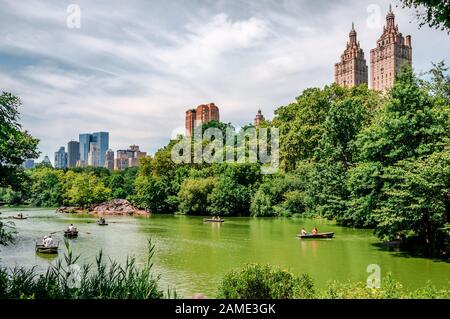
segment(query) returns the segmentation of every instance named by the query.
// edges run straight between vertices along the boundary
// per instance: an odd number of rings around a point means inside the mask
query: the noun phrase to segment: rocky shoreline
[[[148,216],[149,213],[134,206],[127,200],[120,199],[113,200],[94,205],[90,207],[86,208],[74,207],[61,207],[56,210],[57,213],[67,213],[88,214],[102,216],[112,215],[123,216]]]

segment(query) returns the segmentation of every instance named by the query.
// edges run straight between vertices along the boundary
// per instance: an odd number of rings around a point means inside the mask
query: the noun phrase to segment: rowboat
[[[224,222],[224,219],[204,219],[204,222],[216,222],[220,223]]]
[[[58,250],[59,242],[58,244],[54,246],[46,247],[42,244],[38,244],[36,243],[35,249],[36,253],[49,254],[58,254]]]
[[[74,231],[66,230],[64,232],[64,237],[71,238],[79,237],[78,236],[78,230],[72,230]]]
[[[107,226],[108,224],[109,223],[103,222],[98,221],[97,224],[100,226]]]
[[[324,232],[326,233],[308,234],[304,235],[298,234],[297,237],[304,239],[314,239],[327,238],[331,238],[334,236],[334,232]]]
[[[13,216],[14,219],[18,219],[21,220],[26,219],[29,217],[21,216]]]

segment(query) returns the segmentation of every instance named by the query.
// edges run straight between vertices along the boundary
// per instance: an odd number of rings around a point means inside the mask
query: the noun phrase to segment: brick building
[[[357,38],[357,32],[355,31],[354,24],[352,24],[352,28],[349,34],[349,39],[345,50],[341,57],[340,62],[335,64],[335,82],[342,86],[348,87],[357,86],[364,83],[368,85],[368,69],[366,61],[364,57],[364,53]]]
[[[392,87],[396,76],[400,71],[403,64],[407,63],[412,66],[412,56],[411,37],[409,34],[405,39],[399,31],[398,25],[395,25],[395,17],[391,6],[386,17],[386,26],[384,26],[383,32],[377,43],[377,47],[371,50],[371,88],[377,90],[385,92]]]
[[[396,75],[400,72],[402,65],[406,63],[412,66],[412,58],[411,35],[404,37],[399,31],[398,25],[395,24],[395,16],[390,5],[389,11],[386,17],[386,24],[383,29],[383,33],[377,41],[377,46],[370,51],[370,88],[384,92],[388,91],[393,85]],[[364,83],[368,84],[368,70],[363,51],[357,38],[357,34],[352,24],[352,29],[349,35],[349,40],[346,48],[344,52],[341,56],[341,61],[335,64],[335,82],[341,86],[350,87],[356,86]]]
[[[186,111],[186,121],[185,119],[186,135],[191,136],[195,127],[213,120],[220,121],[219,109],[213,102],[208,104],[204,104],[200,105],[195,109],[190,109]]]

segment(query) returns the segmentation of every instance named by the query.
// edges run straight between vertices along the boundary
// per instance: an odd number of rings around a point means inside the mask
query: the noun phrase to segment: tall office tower
[[[191,136],[195,127],[209,122],[214,120],[216,121],[220,121],[220,115],[219,108],[213,103],[208,103],[210,104],[205,104],[197,106],[197,108],[186,111],[186,135]]]
[[[91,142],[90,145],[89,155],[87,164],[90,166],[97,167],[101,165],[99,163],[100,159],[100,149],[97,145],[96,143]]]
[[[77,162],[80,158],[80,143],[76,141],[70,141],[67,146],[67,165],[69,168],[74,167],[76,167]]]
[[[109,148],[109,133],[107,132],[97,132],[92,134],[93,138],[92,137],[92,142],[96,143],[97,146],[99,150],[99,166],[104,166],[105,162],[105,157],[106,153]]]
[[[254,125],[255,127],[259,127],[261,123],[261,121],[262,123],[265,119],[261,111],[262,110],[258,110],[258,111],[254,119]]]
[[[111,170],[114,169],[114,151],[110,149],[108,149],[105,156],[105,162],[104,167]]]
[[[412,56],[411,37],[409,34],[405,39],[399,31],[398,25],[395,25],[395,16],[390,5],[389,11],[386,17],[386,25],[380,38],[378,39],[376,48],[371,50],[371,88],[377,90],[385,92],[389,90],[393,86],[396,76],[400,72],[402,65],[406,63],[412,66]]]
[[[349,35],[349,39],[345,50],[341,57],[340,62],[335,64],[335,82],[341,86],[350,87],[357,86],[363,83],[368,84],[368,69],[366,61],[364,57],[364,52],[360,46],[360,44],[357,40],[357,32],[355,31],[354,24],[352,24],[352,28]]]
[[[91,134],[85,133],[87,134],[79,134],[79,147],[80,161],[84,161],[86,164],[88,161],[89,153],[91,138]]]
[[[59,169],[63,169],[67,167],[67,152],[66,154],[65,149],[62,145],[59,150],[56,152],[55,153],[54,161],[55,165],[55,168]]]
[[[80,160],[83,161],[89,165],[89,160],[90,154],[91,144],[95,144],[95,145],[99,152],[98,161],[95,161],[96,165],[92,166],[104,166],[105,162],[105,158],[106,152],[109,148],[109,132],[97,132],[90,134],[88,133],[79,135],[79,144]]]

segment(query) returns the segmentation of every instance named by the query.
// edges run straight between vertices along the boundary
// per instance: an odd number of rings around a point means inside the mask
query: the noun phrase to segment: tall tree
[[[9,186],[15,188],[19,187],[23,175],[21,169],[21,165],[26,159],[33,158],[37,158],[40,154],[36,151],[39,140],[32,137],[28,132],[23,130],[19,121],[19,107],[22,105],[20,99],[10,93],[4,92],[0,96],[0,187]]]
[[[0,187],[10,187],[18,190],[24,181],[24,175],[22,171],[21,166],[25,159],[32,158],[36,158],[40,155],[36,150],[39,141],[23,130],[19,122],[19,107],[22,105],[20,99],[10,93],[4,92],[0,96]],[[6,230],[6,225],[0,221],[0,244],[4,244],[11,240],[11,231]]]

